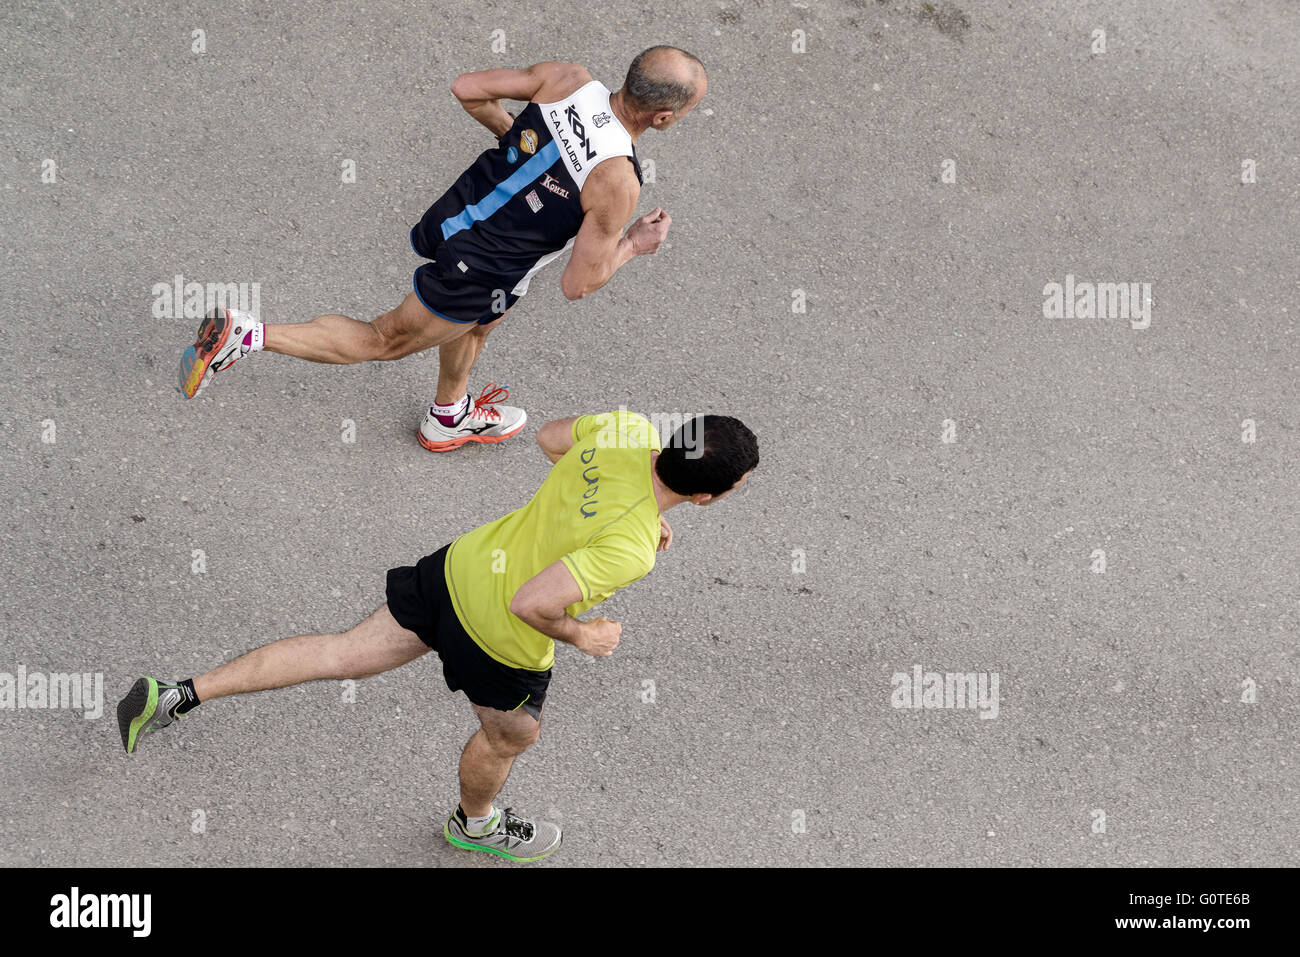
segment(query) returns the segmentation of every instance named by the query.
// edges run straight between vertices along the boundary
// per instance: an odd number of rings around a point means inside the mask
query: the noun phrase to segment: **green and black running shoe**
[[[118,723],[126,753],[133,753],[140,735],[158,730],[176,721],[182,715],[175,710],[187,701],[187,691],[182,685],[164,684],[151,677],[140,677],[117,706]]]
[[[528,862],[540,860],[555,852],[561,844],[561,829],[551,822],[525,820],[512,814],[512,809],[497,812],[497,818],[482,835],[470,835],[462,810],[458,807],[444,825],[444,836],[452,845],[467,849],[487,852],[513,861]]]

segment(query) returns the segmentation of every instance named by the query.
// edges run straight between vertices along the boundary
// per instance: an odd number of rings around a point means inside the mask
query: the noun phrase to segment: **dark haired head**
[[[634,108],[646,111],[678,111],[691,102],[698,90],[698,79],[704,69],[698,58],[687,52],[671,46],[655,46],[642,51],[631,63],[622,89]]]
[[[655,463],[655,470],[661,482],[670,490],[680,495],[690,496],[700,493],[718,496],[731,490],[742,477],[758,465],[759,459],[756,435],[739,420],[730,416],[700,415],[684,423],[665,444]]]

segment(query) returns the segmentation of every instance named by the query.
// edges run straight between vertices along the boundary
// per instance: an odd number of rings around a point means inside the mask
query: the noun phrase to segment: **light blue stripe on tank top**
[[[509,177],[497,185],[491,193],[478,203],[468,206],[457,215],[444,220],[440,226],[444,241],[458,232],[471,227],[474,223],[489,218],[525,187],[553,165],[560,156],[558,144],[553,140]]]

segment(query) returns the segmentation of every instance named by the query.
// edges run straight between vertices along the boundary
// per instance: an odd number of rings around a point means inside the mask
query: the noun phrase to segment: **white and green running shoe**
[[[118,723],[126,753],[133,753],[140,735],[158,730],[169,725],[182,716],[175,710],[187,700],[187,690],[181,685],[164,684],[151,677],[140,677],[117,706]]]
[[[561,844],[561,829],[551,822],[526,820],[513,815],[510,808],[496,812],[496,818],[482,835],[471,835],[467,828],[467,821],[458,807],[444,825],[444,836],[453,846],[490,853],[517,862],[531,862],[543,859],[556,851]]]

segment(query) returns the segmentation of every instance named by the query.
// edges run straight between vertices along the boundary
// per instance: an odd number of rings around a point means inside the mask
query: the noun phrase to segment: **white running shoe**
[[[200,325],[195,344],[187,348],[181,357],[180,368],[180,388],[187,397],[193,398],[201,391],[216,373],[227,369],[247,353],[242,347],[243,339],[258,321],[252,314],[242,310],[214,308]]]
[[[455,426],[445,427],[435,416],[431,407],[426,414],[417,433],[421,445],[431,451],[440,452],[454,449],[468,443],[496,443],[504,441],[521,431],[526,423],[526,414],[523,409],[496,404],[509,396],[509,390],[493,382],[488,384],[477,399],[467,394],[467,409]]]
[[[541,860],[558,850],[562,839],[561,829],[555,824],[544,821],[524,819],[514,815],[511,808],[497,812],[487,833],[475,835],[469,833],[464,812],[458,807],[444,824],[444,837],[455,847],[490,853],[513,861],[530,862]]]

